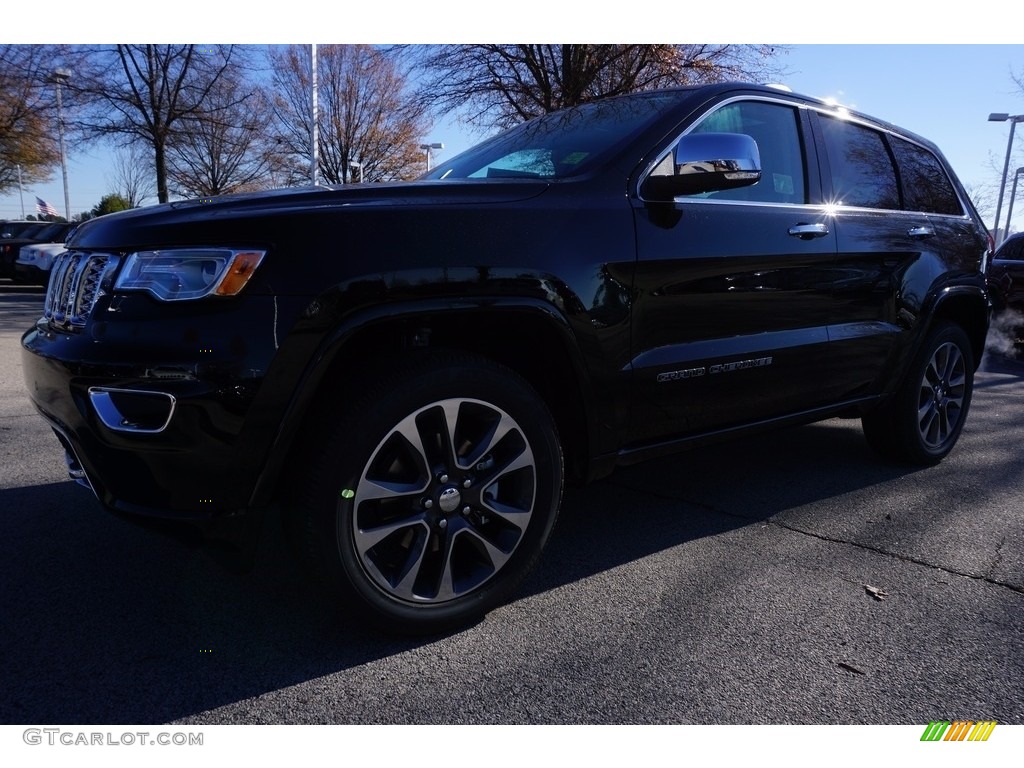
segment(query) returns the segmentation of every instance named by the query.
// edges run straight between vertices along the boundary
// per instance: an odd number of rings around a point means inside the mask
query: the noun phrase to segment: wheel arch
[[[972,286],[947,287],[940,292],[930,315],[928,326],[934,326],[937,322],[946,321],[954,322],[963,328],[971,344],[975,371],[979,367],[984,353],[989,324],[989,309],[987,294],[979,288]]]
[[[315,440],[323,415],[339,408],[349,394],[371,381],[382,370],[398,364],[403,357],[429,354],[432,349],[448,349],[472,353],[511,368],[526,380],[546,404],[555,421],[564,448],[567,476],[582,480],[588,469],[594,409],[586,382],[589,375],[569,321],[555,307],[536,300],[482,302],[476,298],[472,303],[430,302],[374,308],[351,317],[326,336],[301,378],[301,382],[282,420],[268,458],[253,493],[252,506],[263,506],[274,498],[296,461],[303,461],[300,448],[307,434]]]

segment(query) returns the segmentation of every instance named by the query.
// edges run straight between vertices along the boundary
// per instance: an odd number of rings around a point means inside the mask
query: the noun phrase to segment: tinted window
[[[822,115],[821,122],[832,175],[834,202],[840,205],[888,209],[901,209],[899,190],[895,168],[882,134],[860,125]]]
[[[798,115],[794,108],[772,103],[751,101],[732,103],[719,108],[704,118],[691,132],[736,133],[749,135],[757,142],[762,170],[761,180],[753,186],[705,194],[700,196],[716,199],[787,203],[807,203],[804,162]]]
[[[912,210],[939,214],[962,215],[963,211],[951,181],[940,162],[931,152],[922,147],[891,135],[889,139],[899,167],[903,188],[905,208]]]
[[[17,238],[29,236],[44,226],[42,223],[30,222],[12,222],[4,225],[2,229],[2,235],[6,238]]]
[[[66,224],[60,223],[56,223],[45,227],[34,233],[34,237],[38,238],[42,242],[55,242],[59,239],[62,240],[64,234],[68,228]]]
[[[995,258],[1002,260],[1024,261],[1024,237],[1012,237],[1002,244],[996,253]]]

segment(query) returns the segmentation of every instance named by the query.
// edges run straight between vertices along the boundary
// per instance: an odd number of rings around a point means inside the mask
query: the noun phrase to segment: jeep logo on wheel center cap
[[[444,490],[438,497],[438,503],[442,511],[447,514],[456,510],[459,506],[461,502],[461,494],[457,488],[451,487]]]

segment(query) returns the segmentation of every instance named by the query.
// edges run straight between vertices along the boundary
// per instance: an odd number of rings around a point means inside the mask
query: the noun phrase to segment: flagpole
[[[72,73],[66,69],[57,69],[52,72],[51,80],[56,84],[56,95],[58,124],[59,146],[63,178],[65,210],[66,221],[71,222],[68,183],[67,166],[65,150],[64,133],[64,125],[61,96],[61,85],[67,84]]]
[[[25,209],[24,205],[23,194],[22,177],[20,164],[17,165],[18,177],[19,195],[20,199],[22,216],[22,220],[26,219],[25,218]]]

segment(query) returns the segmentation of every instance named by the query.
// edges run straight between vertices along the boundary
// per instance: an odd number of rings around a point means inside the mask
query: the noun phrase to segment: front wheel
[[[470,622],[506,600],[539,557],[555,522],[562,491],[562,453],[553,420],[534,390],[514,372],[483,359],[458,354],[436,353],[373,380],[365,396],[348,406],[328,432],[307,475],[298,514],[302,523],[303,551],[316,570],[359,612],[384,629],[409,633],[437,632]]]
[[[955,445],[964,425],[972,397],[974,365],[973,351],[967,336],[960,326],[945,321],[932,329],[913,362],[902,385],[885,405],[862,417],[864,432],[870,446],[887,458],[916,465],[934,465],[948,455]]]

